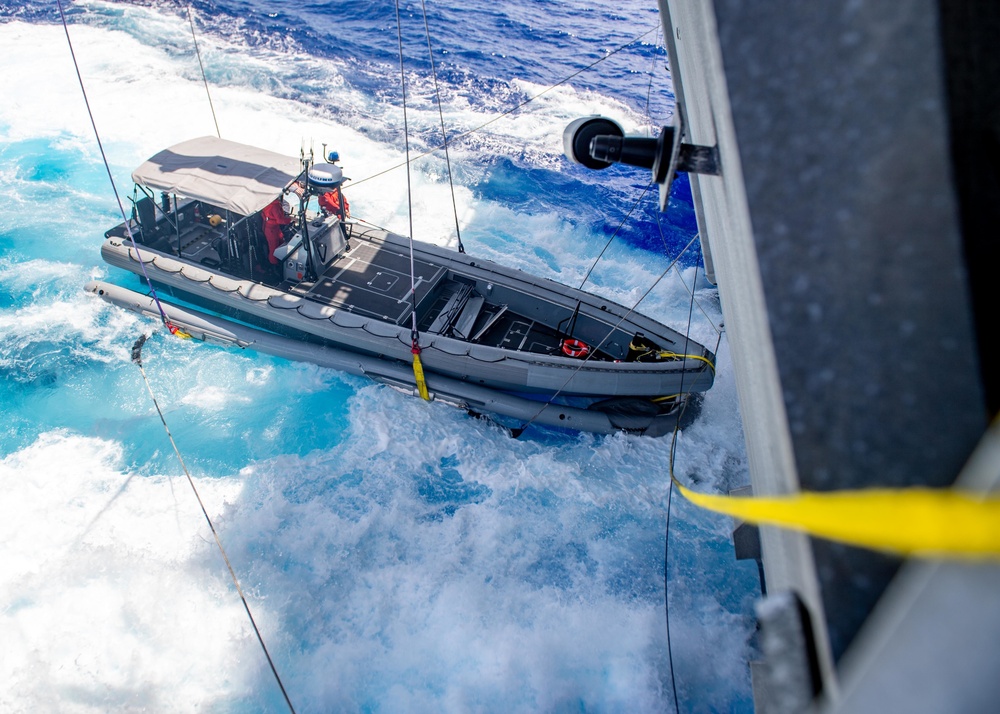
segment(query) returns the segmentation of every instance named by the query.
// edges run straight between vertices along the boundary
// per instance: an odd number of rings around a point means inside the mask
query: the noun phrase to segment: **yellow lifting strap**
[[[192,335],[173,324],[169,322],[165,322],[166,325],[170,333],[175,336],[182,339],[192,339]]]
[[[412,351],[413,357],[413,368],[417,389],[422,399],[430,402],[430,398],[425,379],[421,361],[419,347],[414,347]]]
[[[1000,559],[1000,495],[976,493],[954,489],[907,488],[903,489],[878,489],[832,492],[803,492],[786,496],[764,497],[736,497],[696,493],[675,482],[683,496],[698,506],[753,523],[797,530],[816,536],[866,548],[910,556],[973,559]]]

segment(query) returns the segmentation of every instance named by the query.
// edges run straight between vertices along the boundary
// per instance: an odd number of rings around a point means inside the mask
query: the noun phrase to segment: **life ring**
[[[590,347],[585,343],[576,339],[567,339],[562,341],[561,345],[561,349],[564,354],[569,357],[586,357],[590,351]]]

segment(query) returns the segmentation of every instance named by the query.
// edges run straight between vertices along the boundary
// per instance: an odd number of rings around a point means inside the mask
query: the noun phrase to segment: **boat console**
[[[275,249],[274,254],[282,266],[282,278],[286,281],[301,281],[306,277],[309,254],[311,252],[314,270],[319,274],[323,273],[330,264],[343,255],[348,246],[346,226],[336,215],[318,217],[307,224],[306,229],[309,243],[307,247],[302,229],[295,232],[287,242]]]

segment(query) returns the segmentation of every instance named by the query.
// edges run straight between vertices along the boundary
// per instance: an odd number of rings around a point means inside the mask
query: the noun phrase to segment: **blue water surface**
[[[594,435],[533,427],[515,441],[498,425],[331,370],[179,340],[82,292],[86,280],[104,279],[142,291],[136,278],[103,264],[99,252],[103,232],[120,220],[52,2],[0,2],[0,53],[17,89],[0,112],[0,345],[0,480],[5,494],[0,519],[0,626],[6,632],[0,710],[278,712],[285,706],[150,397],[147,381],[229,554],[298,712],[564,712],[752,711],[747,660],[752,657],[757,568],[734,560],[728,523],[674,498],[669,513],[669,438]],[[577,285],[603,252],[587,286],[631,306],[676,258],[682,274],[666,276],[638,308],[686,330],[715,349],[719,296],[701,277],[698,246],[680,254],[697,232],[688,180],[679,175],[663,214],[646,172],[619,167],[593,173],[562,158],[560,128],[578,115],[609,111],[647,135],[671,120],[673,97],[655,4],[632,0],[602,9],[585,2],[464,0],[425,3],[439,91],[434,91],[421,3],[399,3],[412,151],[420,154],[441,144],[436,96],[441,97],[467,251]],[[229,0],[190,3],[222,130],[280,139],[300,120],[334,137],[353,182],[352,209],[404,229],[408,222],[401,170],[387,170],[403,153],[403,125],[395,3],[383,2],[301,3]],[[182,2],[66,2],[70,30],[116,181],[127,195],[129,171],[161,143],[213,131]],[[704,488],[724,491],[748,480],[731,365],[722,342],[717,386],[706,396],[702,417],[680,437],[676,471]],[[439,151],[414,163],[420,229],[451,245],[451,209],[443,158]],[[145,378],[128,356],[140,334],[152,334],[144,349]],[[602,58],[597,64],[504,118],[497,117]]]

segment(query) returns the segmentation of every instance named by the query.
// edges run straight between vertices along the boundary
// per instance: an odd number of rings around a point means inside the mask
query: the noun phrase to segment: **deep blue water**
[[[729,522],[673,500],[665,570],[668,440],[620,435],[606,437],[532,428],[520,440],[441,404],[428,405],[358,378],[255,354],[192,344],[155,334],[143,352],[151,385],[232,559],[297,711],[517,711],[660,712],[674,709],[666,634],[664,579],[669,593],[671,646],[680,711],[749,711],[755,567],[733,560]],[[6,639],[0,661],[0,711],[281,711],[282,701],[129,352],[135,337],[156,327],[84,295],[82,283],[96,277],[137,288],[136,280],[101,263],[102,232],[120,219],[83,104],[56,9],[48,2],[0,2],[0,58],[8,71],[0,118],[0,448],[0,622]],[[576,116],[601,112],[644,134],[669,121],[673,105],[665,54],[656,31],[501,120],[496,117],[657,26],[655,3],[624,2],[611,11],[578,1],[426,3],[466,250],[576,286],[610,238],[615,237],[587,286],[631,306],[697,232],[686,176],[675,181],[667,213],[659,213],[645,174],[625,168],[589,173],[561,157],[561,129]],[[353,182],[348,191],[354,213],[399,232],[409,231],[403,159],[403,128],[395,5],[386,2],[278,3],[193,2],[202,55],[223,137],[290,153],[336,147]],[[128,192],[130,169],[167,144],[214,131],[183,5],[173,2],[68,4],[72,40],[117,185]],[[723,339],[716,387],[707,395],[703,416],[680,437],[678,475],[723,491],[748,480],[732,373]],[[439,145],[440,129],[420,2],[400,4],[412,156]],[[415,237],[455,246],[452,206],[443,155],[439,152],[413,161]],[[697,290],[691,336],[714,347],[719,316],[717,292],[701,279],[697,250],[680,256],[681,276]],[[683,330],[689,318],[689,290],[672,272],[638,308]]]

